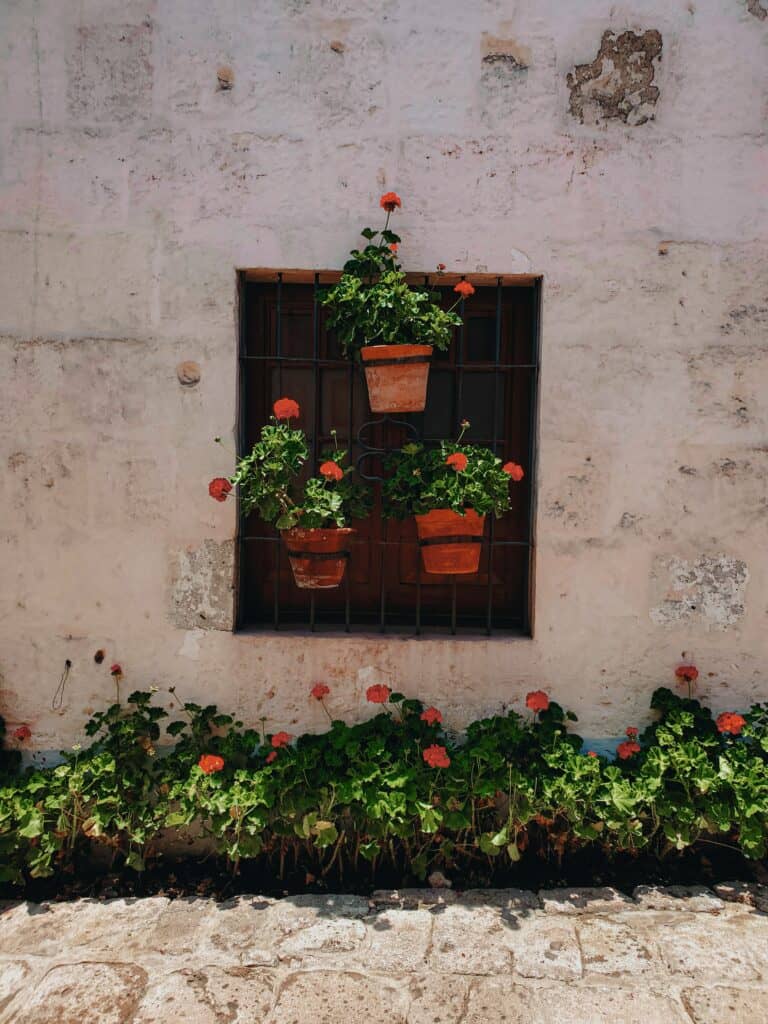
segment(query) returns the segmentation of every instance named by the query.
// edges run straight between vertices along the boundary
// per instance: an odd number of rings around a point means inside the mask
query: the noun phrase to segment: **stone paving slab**
[[[648,1024],[768,1024],[768,919],[763,888],[728,882],[717,890],[639,888],[632,898],[608,889],[565,889],[528,893],[517,890],[406,890],[376,893],[369,899],[354,896],[240,897],[220,903],[205,898],[81,901],[57,904],[4,903],[0,908],[0,1024],[278,1024],[378,1024],[492,1024],[496,1022]]]

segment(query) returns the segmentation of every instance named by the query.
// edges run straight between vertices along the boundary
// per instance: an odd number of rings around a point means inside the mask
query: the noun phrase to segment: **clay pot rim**
[[[377,357],[387,354],[395,353],[399,352],[404,354],[431,356],[434,346],[430,345],[403,343],[388,343],[386,344],[365,345],[360,348],[361,358],[365,361],[377,362]]]
[[[320,539],[324,535],[331,537],[353,534],[357,532],[356,528],[348,527],[318,527],[314,528],[308,527],[296,526],[280,530],[281,536],[290,536],[294,539],[301,539],[304,537]]]

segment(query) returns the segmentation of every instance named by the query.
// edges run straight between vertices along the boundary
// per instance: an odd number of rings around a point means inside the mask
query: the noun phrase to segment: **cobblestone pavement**
[[[276,900],[250,896],[219,903],[204,898],[92,901],[52,904],[9,903],[0,905],[0,1024],[234,1024],[303,1022],[345,1024],[492,1024],[517,1021],[566,1024],[692,1024],[768,1024],[768,888],[735,883],[710,889],[639,888],[631,899],[611,889],[560,889],[533,893],[516,890],[470,891],[459,895],[441,889],[375,893],[371,899],[349,896],[302,896]]]

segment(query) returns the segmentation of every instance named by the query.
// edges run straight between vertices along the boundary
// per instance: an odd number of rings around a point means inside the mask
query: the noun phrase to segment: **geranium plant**
[[[440,292],[427,288],[410,286],[397,258],[401,238],[389,226],[392,213],[402,205],[397,193],[387,192],[380,198],[380,206],[387,212],[384,227],[378,231],[366,226],[361,233],[368,243],[361,249],[352,250],[339,282],[325,292],[320,301],[330,310],[328,324],[336,333],[345,356],[353,357],[360,351],[365,363],[371,409],[376,412],[420,411],[424,408],[429,359],[433,348],[446,350],[452,341],[454,329],[463,323],[455,308],[475,291],[472,283],[462,280],[454,287],[458,297],[450,309],[442,309]]]
[[[470,508],[482,516],[492,514],[498,518],[511,508],[510,483],[520,481],[525,473],[516,462],[504,462],[489,449],[481,446],[460,443],[470,424],[464,421],[457,442],[443,441],[436,447],[430,448],[418,443],[407,444],[387,460],[387,468],[390,474],[383,484],[384,512],[388,517],[403,518],[445,508],[463,516]]]
[[[311,454],[305,431],[291,425],[291,420],[300,417],[299,404],[287,397],[275,402],[269,423],[262,427],[260,437],[249,454],[240,459],[232,476],[211,481],[209,492],[217,500],[223,500],[237,486],[242,511],[247,515],[255,511],[264,521],[283,531],[299,525],[306,529],[347,526],[350,520],[364,518],[370,506],[369,491],[353,477],[353,467],[345,466],[347,451],[336,446],[336,431],[332,431],[335,447],[322,453],[318,473],[301,484],[300,477]]]
[[[437,447],[428,448],[418,443],[410,443],[384,461],[390,476],[383,482],[384,515],[397,518],[415,517],[424,568],[427,572],[452,575],[478,572],[486,514],[499,517],[511,507],[510,482],[523,479],[523,469],[515,462],[504,463],[489,449],[481,446],[462,444],[463,435],[471,424],[463,420],[460,436],[455,443],[442,441]]]
[[[249,454],[240,459],[232,477],[213,479],[209,485],[209,492],[216,501],[225,501],[235,486],[245,515],[255,512],[266,522],[273,524],[281,531],[288,547],[288,553],[296,585],[306,589],[324,589],[338,586],[343,578],[352,530],[348,522],[365,517],[370,506],[370,491],[352,477],[353,469],[344,465],[348,453],[338,448],[334,431],[334,448],[323,453],[317,474],[301,482],[302,472],[310,456],[310,450],[304,430],[291,426],[291,420],[300,417],[299,405],[291,398],[283,398],[274,403],[272,416]]]

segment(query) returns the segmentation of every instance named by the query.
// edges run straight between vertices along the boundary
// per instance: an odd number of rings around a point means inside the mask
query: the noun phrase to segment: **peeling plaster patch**
[[[612,31],[604,32],[597,56],[591,64],[577,65],[567,77],[567,83],[571,94],[569,110],[582,123],[596,124],[609,119],[619,119],[630,125],[640,125],[653,118],[660,90],[653,83],[655,72],[654,61],[661,58],[662,36],[656,29],[645,31],[641,36],[629,30],[616,37]]]
[[[747,0],[746,4],[748,12],[760,20],[765,20],[768,16],[768,10],[762,6],[761,0]]]
[[[204,635],[203,629],[193,629],[185,633],[183,642],[178,652],[179,655],[185,657],[195,660],[199,659],[200,649],[200,641]]]
[[[171,592],[169,616],[172,623],[179,628],[189,630],[220,629],[229,631],[232,627],[233,603],[233,574],[234,542],[231,540],[219,543],[207,538],[199,548],[180,551],[175,556],[171,574]]]
[[[726,629],[736,624],[744,615],[745,588],[750,576],[745,562],[725,555],[702,556],[694,562],[676,557],[657,557],[650,575],[656,603],[650,608],[650,619],[658,625],[674,625],[684,623],[699,623],[719,629]]]
[[[151,62],[152,50],[152,21],[148,18],[138,24],[99,24],[78,27],[78,44],[73,50],[74,55],[68,62],[68,90],[69,112],[75,118],[94,118],[112,121],[128,121],[151,113],[153,67]]]

